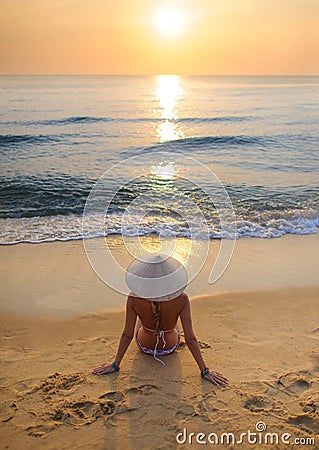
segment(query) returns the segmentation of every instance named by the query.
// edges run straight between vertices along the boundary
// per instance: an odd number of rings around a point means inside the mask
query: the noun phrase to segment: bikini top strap
[[[143,328],[148,331],[153,332],[155,332],[155,330],[151,329],[148,328],[143,325]]]
[[[164,333],[169,332],[174,330],[175,328],[168,330],[160,330],[160,333]],[[143,325],[143,328],[149,331],[154,332],[156,331],[152,329],[150,329],[148,328]]]
[[[175,326],[173,329],[167,330],[162,330],[163,333],[170,332],[176,329]]]

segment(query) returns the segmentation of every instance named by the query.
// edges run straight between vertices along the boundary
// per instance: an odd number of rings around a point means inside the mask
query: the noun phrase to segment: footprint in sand
[[[228,407],[226,403],[221,400],[216,399],[216,394],[211,394],[209,395],[205,395],[199,403],[198,406],[199,411],[204,413],[208,412],[218,414],[222,411],[227,411]]]
[[[125,394],[120,391],[111,391],[106,393],[99,396],[100,401],[100,407],[104,416],[108,416],[126,411],[126,407],[125,403],[126,399]]]
[[[136,395],[149,395],[154,393],[159,390],[160,390],[157,386],[149,384],[145,384],[137,387],[133,387],[127,390],[126,393],[130,395],[131,394]]]
[[[108,392],[99,396],[99,399],[106,399],[111,400],[116,402],[120,402],[124,400],[125,400],[125,395],[120,391],[112,391]]]
[[[10,421],[14,416],[16,412],[18,409],[18,407],[16,403],[11,401],[7,401],[9,402],[5,402],[0,405],[0,415],[2,423]]]
[[[302,414],[300,415],[294,416],[290,416],[287,421],[289,423],[295,425],[304,430],[305,430],[310,433],[319,433],[319,423],[318,418],[314,418],[309,416],[306,414]]]
[[[63,391],[69,391],[76,386],[88,380],[86,378],[82,373],[77,373],[68,375],[64,375],[59,373],[55,373],[48,377],[41,383],[32,390],[31,393],[38,392],[36,391],[41,391],[46,394],[50,395],[58,393],[63,393]]]
[[[216,394],[214,391],[209,394],[204,394],[196,405],[198,410],[200,419],[205,422],[208,422],[212,420],[216,420],[220,416],[222,412],[226,412],[228,408],[227,404],[221,400],[216,398]]]
[[[45,394],[62,393],[63,398],[57,396],[54,402],[50,401],[45,410],[42,409],[36,412],[32,412],[32,418],[38,422],[24,429],[31,436],[45,436],[61,426],[66,425],[75,429],[91,424],[100,419],[107,421],[120,412],[126,412],[125,399],[125,395],[120,391],[108,391],[96,398],[90,399],[85,398],[77,399],[68,399],[63,396],[69,394],[72,388],[86,379],[82,374],[63,375],[56,373],[47,378],[41,383],[33,389],[33,393],[40,391]],[[150,385],[143,385],[136,388],[138,393],[143,393],[148,392],[150,388],[157,388]],[[10,421],[10,414],[3,417]]]
[[[289,373],[287,374],[279,377],[277,381],[278,384],[284,387],[286,391],[299,395],[311,387],[311,381],[307,380],[304,376],[304,375],[296,373]]]
[[[259,412],[264,410],[268,408],[272,405],[272,403],[268,397],[254,395],[254,396],[249,397],[244,403],[244,408],[249,410],[252,412]]]
[[[194,406],[189,404],[183,404],[176,413],[175,415],[176,419],[181,420],[194,416],[195,412]]]
[[[30,393],[32,389],[30,389],[30,385],[27,385],[26,382],[30,381],[28,380],[26,381],[19,381],[15,383],[14,382],[13,388],[18,397],[24,396],[26,393]]]
[[[45,418],[57,425],[55,426],[64,424],[71,425],[74,429],[90,424],[103,417],[112,415],[116,409],[116,405],[113,401],[107,400],[109,401],[100,401],[96,402],[92,401],[85,401],[63,402],[52,412],[48,414]]]

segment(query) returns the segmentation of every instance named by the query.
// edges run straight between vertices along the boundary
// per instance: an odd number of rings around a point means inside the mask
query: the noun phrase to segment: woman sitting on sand
[[[215,385],[226,385],[229,381],[219,373],[206,367],[196,337],[193,332],[189,298],[184,292],[188,279],[186,269],[174,258],[158,254],[151,254],[143,257],[143,260],[135,259],[128,268],[126,274],[126,282],[132,293],[128,296],[126,306],[126,317],[124,329],[120,340],[117,353],[114,362],[104,364],[93,370],[92,374],[103,375],[118,371],[121,361],[133,338],[136,321],[138,317],[137,327],[135,336],[137,344],[144,353],[152,355],[158,361],[165,364],[159,357],[173,353],[180,343],[180,333],[177,321],[180,316],[186,343],[198,366],[202,376]]]

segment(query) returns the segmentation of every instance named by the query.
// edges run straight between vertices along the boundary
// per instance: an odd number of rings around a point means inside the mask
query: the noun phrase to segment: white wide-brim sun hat
[[[132,263],[128,266],[125,276],[127,286],[131,291],[133,295],[142,298],[152,301],[162,302],[174,299],[184,291],[187,285],[188,279],[187,271],[183,265],[173,257],[159,253],[150,253],[139,258],[135,258]]]

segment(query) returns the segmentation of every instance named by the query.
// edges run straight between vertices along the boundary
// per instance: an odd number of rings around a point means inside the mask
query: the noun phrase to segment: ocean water
[[[151,233],[190,237],[190,226],[180,212],[181,193],[186,200],[185,207],[192,216],[190,204],[199,209],[207,221],[210,238],[224,238],[214,200],[209,194],[213,179],[204,169],[198,186],[195,182],[203,164],[218,177],[232,202],[237,224],[237,237],[275,238],[287,234],[316,234],[319,226],[318,176],[319,166],[318,138],[319,134],[319,77],[181,77],[173,75],[155,76],[1,76],[0,143],[1,167],[0,190],[0,244],[82,239],[82,215],[87,198],[98,179],[108,170],[104,186],[106,196],[117,191],[105,213],[104,234],[147,235]],[[88,237],[97,235],[92,213],[92,229],[86,230]],[[123,216],[134,200],[134,207],[126,217],[127,226],[123,227]],[[180,154],[195,160],[193,167],[188,158],[183,166]],[[149,154],[143,165],[137,157]],[[167,152],[162,161],[156,155],[160,152]],[[145,203],[136,201],[141,195]]]

